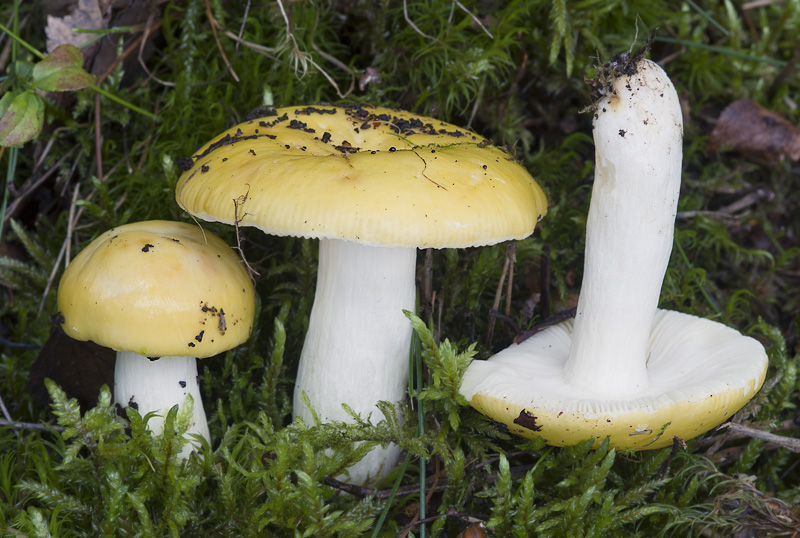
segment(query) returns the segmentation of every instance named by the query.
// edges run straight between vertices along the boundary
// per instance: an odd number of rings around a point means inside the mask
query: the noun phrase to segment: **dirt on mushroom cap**
[[[237,220],[231,200],[246,197],[238,215],[240,226],[255,226],[270,234],[342,239],[389,246],[450,247],[490,244],[528,236],[547,207],[544,194],[530,174],[508,154],[474,133],[435,119],[406,112],[368,105],[267,108],[264,116],[251,118],[213,139],[183,162],[185,170],[176,187],[177,201],[184,209],[201,219],[232,224]]]
[[[181,356],[208,357],[239,345],[250,336],[255,309],[255,297],[252,283],[238,256],[219,238],[195,225],[163,221],[148,221],[121,226],[108,231],[89,244],[69,265],[59,285],[58,302],[65,333],[76,340],[90,340],[112,349],[135,352],[145,356]]]

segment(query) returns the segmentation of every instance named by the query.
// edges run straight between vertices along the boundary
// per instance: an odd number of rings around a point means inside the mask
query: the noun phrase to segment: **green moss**
[[[573,305],[581,285],[585,222],[594,165],[590,115],[578,113],[590,102],[583,78],[594,74],[593,66],[660,27],[650,57],[662,61],[687,105],[683,185],[674,251],[662,291],[661,306],[722,321],[765,342],[772,358],[764,390],[735,417],[763,430],[794,437],[799,392],[797,335],[800,330],[800,228],[796,162],[754,163],[732,152],[706,149],[714,118],[732,99],[751,98],[800,125],[800,77],[783,67],[794,60],[800,13],[794,1],[747,8],[728,2],[557,2],[511,0],[495,3],[444,0],[230,3],[168,2],[155,11],[158,32],[139,65],[136,51],[112,70],[102,87],[126,103],[100,97],[100,154],[96,154],[95,93],[82,89],[65,99],[47,98],[47,128],[37,141],[0,153],[3,172],[0,245],[0,393],[13,421],[44,425],[41,429],[0,426],[0,536],[395,536],[406,528],[415,536],[455,536],[470,523],[483,521],[493,536],[697,536],[705,529],[724,535],[748,527],[771,537],[793,527],[800,498],[800,473],[795,455],[755,439],[729,438],[713,431],[681,448],[625,453],[586,444],[557,449],[513,437],[467,406],[457,392],[461,374],[473,357],[485,358],[505,347],[518,334]],[[161,218],[189,221],[173,201],[179,172],[175,163],[258,106],[309,104],[319,102],[365,102],[413,109],[470,128],[509,148],[546,189],[551,207],[534,236],[518,243],[507,318],[496,318],[489,338],[490,315],[508,246],[431,252],[433,301],[409,320],[419,337],[413,403],[351,424],[306,424],[291,421],[291,393],[315,288],[316,242],[241,230],[242,252],[258,272],[258,319],[252,339],[240,348],[201,363],[200,378],[213,438],[200,457],[178,460],[185,412],[170,412],[164,436],[152,437],[135,410],[121,418],[98,383],[98,405],[86,409],[50,383],[51,407],[32,399],[26,378],[38,351],[50,335],[58,281],[66,259],[106,229],[129,221]],[[374,489],[357,494],[341,492],[333,480],[375,444],[398,443],[408,453],[407,463]],[[45,13],[39,4],[5,5],[0,14],[32,46],[44,51]],[[14,46],[1,67],[7,73],[12,61],[35,61],[29,50]],[[237,244],[230,228],[210,223],[206,228]],[[730,204],[750,200],[747,206],[731,213]],[[156,114],[155,121],[124,104]],[[550,278],[543,289],[542,268]]]

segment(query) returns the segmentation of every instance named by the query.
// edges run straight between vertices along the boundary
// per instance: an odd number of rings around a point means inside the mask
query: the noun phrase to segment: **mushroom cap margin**
[[[543,437],[549,445],[568,446],[593,437],[596,445],[609,436],[611,445],[618,449],[656,449],[671,445],[674,435],[689,440],[713,428],[728,419],[754,396],[764,382],[768,361],[764,348],[758,341],[716,322],[677,312],[658,310],[653,324],[648,365],[652,385],[640,397],[630,400],[597,400],[586,394],[569,394],[569,388],[558,369],[568,357],[573,319],[538,333],[521,344],[512,346],[486,361],[474,361],[467,370],[460,391],[479,412],[508,427],[510,432],[528,438]],[[524,371],[517,370],[521,364],[527,364]]]

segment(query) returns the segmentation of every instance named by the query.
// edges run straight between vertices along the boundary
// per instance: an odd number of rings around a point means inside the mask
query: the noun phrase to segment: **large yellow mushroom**
[[[179,205],[200,219],[257,227],[269,234],[320,238],[318,278],[315,299],[299,367],[294,396],[294,414],[310,422],[311,414],[301,397],[305,394],[322,421],[350,420],[343,403],[365,418],[377,411],[377,401],[398,402],[404,398],[407,385],[411,328],[402,311],[415,309],[415,249],[478,246],[527,237],[546,210],[546,198],[532,177],[509,155],[478,135],[439,120],[407,112],[362,105],[333,106],[269,108],[263,117],[247,120],[213,139],[182,163],[185,171],[178,183],[176,195]],[[374,450],[349,471],[351,482],[365,484],[390,471],[400,451],[391,446]]]

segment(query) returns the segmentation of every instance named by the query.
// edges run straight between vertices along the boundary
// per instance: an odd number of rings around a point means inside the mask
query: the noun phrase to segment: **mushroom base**
[[[460,391],[478,411],[505,425],[511,433],[529,438],[543,437],[550,445],[568,446],[593,437],[597,446],[609,436],[611,445],[619,449],[655,449],[671,445],[674,435],[689,440],[709,430],[729,418],[754,396],[764,382],[768,360],[765,350],[759,342],[721,324],[678,312],[657,310],[650,335],[647,365],[649,386],[635,397],[627,399],[610,399],[588,393],[569,384],[564,377],[564,365],[569,355],[573,326],[573,319],[549,328],[518,345],[514,345],[485,361],[473,361],[465,374]]]
[[[187,395],[193,398],[193,412],[187,435],[198,434],[210,442],[210,435],[197,379],[196,357],[163,357],[153,360],[134,352],[118,351],[116,358],[114,393],[115,403],[122,407],[134,406],[142,417],[151,412],[157,413],[148,422],[149,429],[158,436],[163,430],[165,416],[174,405],[184,405]],[[190,443],[184,447],[180,457],[187,458],[197,443]]]

